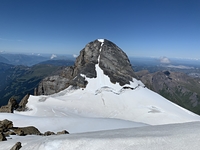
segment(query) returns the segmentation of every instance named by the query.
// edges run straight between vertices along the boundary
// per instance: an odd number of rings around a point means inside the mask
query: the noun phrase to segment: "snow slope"
[[[199,150],[200,130],[200,122],[194,122],[192,123],[187,123],[156,126],[149,126],[137,128],[123,129],[96,132],[88,133],[66,135],[52,136],[47,137],[37,136],[32,136],[20,137],[12,136],[13,139],[6,142],[1,142],[0,150],[5,150],[10,149],[16,142],[21,141],[23,147],[19,150],[67,150],[113,150]]]

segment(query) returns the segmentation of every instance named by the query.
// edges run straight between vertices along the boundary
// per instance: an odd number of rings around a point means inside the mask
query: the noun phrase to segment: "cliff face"
[[[105,75],[107,75],[112,83],[116,83],[118,82],[121,86],[127,84],[129,84],[129,81],[132,81],[133,76],[135,78],[136,76],[132,68],[129,60],[127,56],[118,46],[111,42],[107,40],[96,40],[89,43],[85,46],[85,48],[80,51],[80,55],[78,56],[74,65],[75,66],[65,68],[59,75],[51,76],[44,79],[39,85],[35,92],[38,95],[43,95],[41,94],[47,95],[51,94],[56,93],[70,86],[70,85],[83,88],[87,86],[87,82],[83,76],[82,77],[83,73],[87,78],[96,78],[97,75],[95,65],[98,64],[103,71]]]

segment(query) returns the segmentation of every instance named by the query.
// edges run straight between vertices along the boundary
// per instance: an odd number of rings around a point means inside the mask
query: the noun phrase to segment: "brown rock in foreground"
[[[17,142],[10,150],[19,150],[22,146],[21,147],[21,142]]]

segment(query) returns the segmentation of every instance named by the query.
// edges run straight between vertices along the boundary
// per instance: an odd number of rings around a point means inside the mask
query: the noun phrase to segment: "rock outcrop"
[[[16,100],[12,97],[13,98],[10,98],[7,105],[0,107],[0,112],[9,113],[13,113],[14,109],[16,109],[18,106],[18,104]]]
[[[21,147],[21,142],[17,142],[10,150],[19,150],[22,146]]]
[[[4,134],[2,133],[0,133],[0,141],[6,141],[7,140]]]
[[[24,96],[22,100],[21,100],[17,109],[17,111],[25,111],[26,109],[26,104],[28,103],[28,99],[30,95],[31,94],[28,94]]]
[[[6,119],[1,121],[0,122],[0,141],[4,141],[8,140],[5,138],[8,137],[11,135],[16,135],[20,136],[33,135],[48,136],[52,135],[69,134],[69,132],[65,130],[61,131],[56,134],[54,132],[48,131],[43,134],[35,127],[34,126],[22,127],[13,127],[13,122]],[[21,147],[20,148],[22,147],[19,146],[19,142],[17,145],[17,142],[13,148]]]
[[[57,135],[64,134],[69,134],[69,132],[65,130],[64,130],[60,132],[57,132]]]
[[[40,131],[35,127],[33,126],[29,126],[27,127],[16,127],[11,129],[16,133],[16,134],[21,136],[28,135],[41,135]]]
[[[59,75],[56,75],[45,78],[39,85],[35,92],[38,95],[47,95],[51,94],[56,93],[70,86],[71,85],[75,87],[85,88],[87,86],[87,82],[83,76],[81,75],[85,75],[88,78],[96,78],[97,75],[95,67],[96,64],[99,64],[99,66],[103,71],[105,75],[107,75],[112,83],[119,83],[122,87],[122,85],[129,84],[133,77],[136,78],[136,76],[133,70],[129,60],[127,56],[118,46],[111,42],[105,39],[106,40],[96,40],[91,42],[86,45],[84,49],[80,51],[80,55],[77,58],[74,66],[65,68]]]
[[[11,97],[9,100],[7,105],[0,107],[0,112],[5,113],[13,113],[14,110],[20,111],[24,111],[28,108],[26,108],[26,104],[28,103],[28,99],[30,95],[31,94],[28,94],[24,96],[22,100],[21,100],[19,104],[17,102],[15,98]]]
[[[0,132],[4,132],[8,131],[8,130],[13,128],[13,125],[12,121],[10,121],[6,119],[2,120],[4,121],[0,121]]]
[[[50,131],[45,132],[43,135],[46,136],[55,135],[55,133]]]

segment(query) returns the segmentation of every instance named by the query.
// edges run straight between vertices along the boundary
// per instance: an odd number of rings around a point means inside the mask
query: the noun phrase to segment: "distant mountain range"
[[[46,61],[53,60],[70,60],[74,61],[74,57],[71,55],[62,56],[52,55],[54,56],[53,58],[51,54],[47,55],[47,54],[43,56],[37,55],[18,54],[17,54],[4,53],[0,54],[0,62],[14,65],[21,65],[28,66],[32,66],[39,63]]]
[[[0,62],[5,63],[9,63],[9,60],[4,57],[0,55]]]
[[[198,114],[200,114],[200,78],[196,78],[189,76],[184,73],[180,72],[164,71],[158,71],[154,73],[150,73],[147,69],[142,71],[136,72],[136,73],[141,81],[150,89],[154,91],[173,102],[185,108]]]
[[[73,65],[74,61],[68,60],[47,60],[49,61],[41,62],[38,64],[31,67],[19,65],[13,65],[4,63],[0,63],[0,106],[3,105],[7,104],[9,98],[13,96],[19,101],[21,100],[23,96],[27,94],[27,93],[34,94],[34,89],[39,83],[42,79],[54,73],[59,70],[64,66],[69,66]]]

